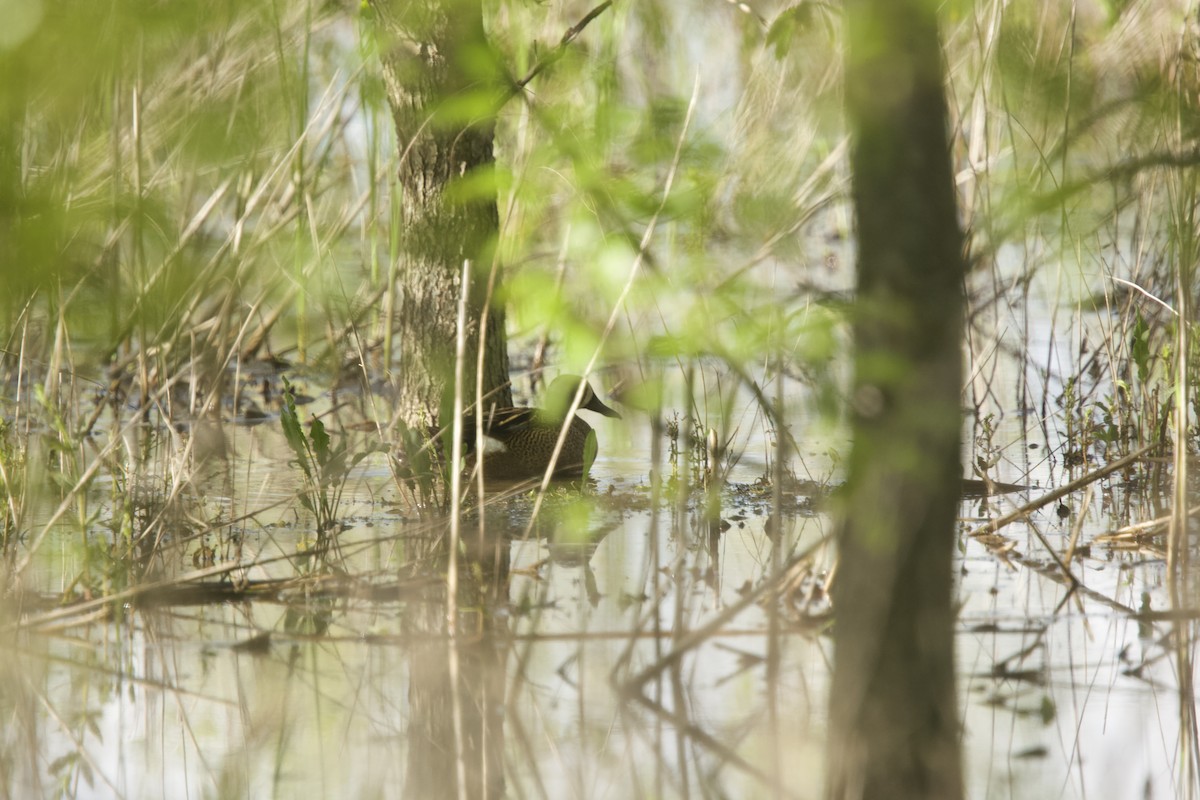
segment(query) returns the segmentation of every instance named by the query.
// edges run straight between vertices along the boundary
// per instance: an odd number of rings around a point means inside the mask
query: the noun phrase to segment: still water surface
[[[770,494],[754,488],[770,445],[750,434],[723,498],[724,531],[711,532],[695,499],[686,509],[667,501],[650,511],[647,444],[636,423],[597,424],[605,447],[590,500],[582,507],[551,497],[529,537],[530,497],[495,500],[484,515],[489,533],[508,531],[486,570],[460,587],[457,648],[444,636],[447,612],[434,545],[446,526],[403,505],[383,455],[373,455],[351,476],[339,512],[348,525],[321,583],[312,578],[312,521],[294,499],[298,483],[277,423],[226,427],[230,469],[195,483],[190,501],[198,517],[276,507],[206,535],[166,544],[162,575],[202,568],[201,548],[251,566],[235,579],[298,578],[255,599],[224,602],[206,598],[124,606],[118,615],[79,613],[12,634],[2,655],[5,785],[8,796],[147,797],[451,797],[458,765],[472,794],[562,798],[820,796],[831,656],[827,606],[818,587],[831,566],[830,523],[818,497],[786,495],[780,537],[769,536]],[[1008,529],[989,547],[966,532],[1045,490],[1037,488],[985,504],[977,498],[963,502],[957,651],[970,797],[1176,797],[1191,792],[1194,627],[1189,618],[1144,615],[1172,609],[1162,554],[1151,545],[1103,543],[1096,536],[1160,513],[1119,474],[1065,500],[1061,518],[1053,506]],[[1062,447],[1026,416],[1007,415],[992,434],[1005,454],[994,477],[1048,487],[1072,477],[1051,454]],[[33,572],[37,592],[57,592],[86,565],[66,526],[53,547],[44,548]],[[1060,555],[1080,528],[1072,572],[1083,588],[1071,593],[1032,525]],[[814,479],[837,477],[827,450],[800,452],[798,460]],[[478,529],[476,510],[462,516],[468,541]],[[786,592],[768,578],[786,567],[792,579]],[[102,519],[110,497],[101,485],[93,499]],[[26,609],[27,620],[48,619],[49,609]]]

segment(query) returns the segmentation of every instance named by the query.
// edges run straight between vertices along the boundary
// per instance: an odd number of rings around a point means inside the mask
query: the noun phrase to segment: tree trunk
[[[503,306],[487,296],[499,223],[494,188],[481,191],[477,178],[488,178],[494,165],[493,138],[501,71],[485,37],[480,0],[375,0],[374,7],[385,45],[383,68],[387,94],[394,118],[400,155],[398,203],[401,209],[402,247],[397,320],[399,394],[398,411],[409,426],[444,423],[453,386],[456,320],[464,260],[473,266],[469,295],[466,401],[474,400],[480,325],[484,326],[483,393],[499,390],[487,401],[511,406]],[[454,193],[452,183],[461,180],[466,190]]]
[[[834,588],[836,626],[827,796],[831,798],[960,798],[963,792],[953,654],[952,559],[960,478],[963,240],[957,221],[935,4],[929,0],[847,0],[846,104],[855,140],[851,158],[858,241],[858,301],[855,331],[854,449],[849,463],[847,507],[839,530],[840,567]]]

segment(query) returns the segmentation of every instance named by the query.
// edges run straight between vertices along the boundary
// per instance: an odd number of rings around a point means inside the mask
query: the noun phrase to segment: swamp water
[[[371,453],[350,473],[336,513],[344,527],[320,555],[312,517],[296,500],[303,487],[277,420],[220,427],[221,457],[197,468],[137,583],[104,554],[121,535],[120,518],[155,514],[184,440],[162,429],[126,428],[107,458],[141,461],[115,473],[141,475],[137,487],[98,479],[81,507],[54,525],[25,570],[21,593],[7,598],[0,666],[0,765],[6,797],[451,797],[457,771],[474,796],[606,798],[820,796],[832,650],[823,582],[833,562],[823,493],[798,482],[783,493],[776,523],[770,488],[760,484],[772,447],[761,422],[746,437],[721,498],[720,525],[709,525],[700,494],[682,504],[667,485],[656,511],[649,485],[645,418],[627,413],[625,422],[596,421],[603,450],[589,491],[557,487],[531,523],[532,495],[490,496],[483,516],[491,544],[459,580],[456,647],[446,635],[445,565],[436,555],[448,525],[407,506],[384,453]],[[1047,489],[963,502],[959,559],[958,663],[968,787],[970,797],[1172,797],[1189,795],[1195,777],[1194,614],[1172,611],[1161,537],[1103,537],[1126,522],[1154,519],[1152,467],[1143,464],[1090,485],[988,539],[969,532]],[[973,446],[1003,453],[993,478],[1056,487],[1087,470],[1062,468],[1064,445],[1025,417],[1009,415]],[[791,468],[824,480],[832,471],[828,455],[800,450]],[[469,507],[460,518],[466,552],[478,552],[479,511]],[[324,417],[331,432],[361,421],[364,411],[345,408]],[[1074,540],[1074,592],[1049,551],[1064,555]],[[372,448],[368,434],[348,434],[356,452]],[[83,446],[100,454],[110,441],[102,432]],[[206,573],[204,592],[176,579]],[[86,602],[88,594],[117,594],[123,602]],[[71,597],[77,606],[54,607],[55,596]],[[300,414],[332,405],[325,396]]]

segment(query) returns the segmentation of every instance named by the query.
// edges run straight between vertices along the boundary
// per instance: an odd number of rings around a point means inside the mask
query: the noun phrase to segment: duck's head
[[[561,417],[565,415],[582,384],[583,390],[579,408],[589,410],[610,417],[620,418],[620,414],[603,403],[588,383],[582,377],[573,375],[560,375],[547,387],[545,408],[549,412]]]

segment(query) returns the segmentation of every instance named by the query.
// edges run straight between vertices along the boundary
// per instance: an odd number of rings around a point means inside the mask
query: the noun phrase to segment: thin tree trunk
[[[827,796],[831,798],[959,798],[963,794],[954,664],[952,560],[960,476],[963,239],[957,220],[935,3],[924,0],[847,0],[846,102],[855,142],[851,158],[858,241],[858,301],[855,333],[854,449],[849,466],[847,507],[839,532],[840,568],[833,592],[837,615]]]
[[[462,288],[460,276],[464,259],[475,265],[471,284],[465,398],[474,399],[480,323],[485,321],[483,393],[499,390],[489,401],[511,406],[503,308],[494,299],[488,304],[488,282],[498,230],[495,190],[481,191],[473,178],[489,175],[494,163],[493,145],[497,90],[501,85],[494,51],[487,45],[479,0],[376,0],[373,7],[386,43],[383,64],[387,94],[395,122],[400,156],[399,179],[402,228],[402,249],[397,308],[399,411],[411,427],[441,421],[452,389],[456,310]],[[469,192],[455,192],[451,183],[464,178],[471,182]]]

